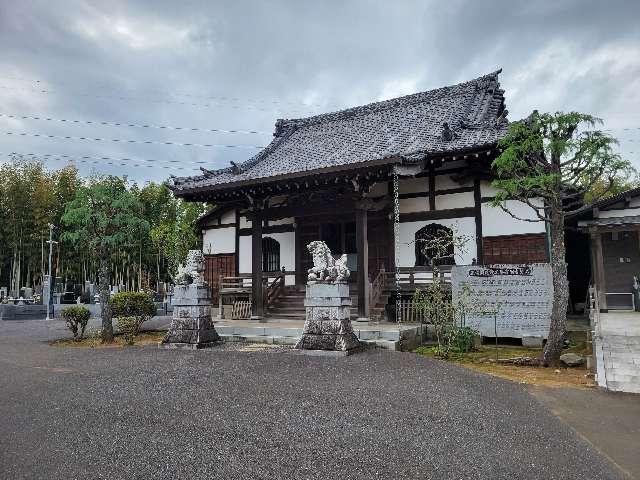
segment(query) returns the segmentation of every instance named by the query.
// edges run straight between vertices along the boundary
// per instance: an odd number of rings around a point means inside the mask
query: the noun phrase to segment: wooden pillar
[[[295,278],[295,285],[303,285],[305,282],[305,275],[302,271],[302,259],[303,249],[305,246],[301,244],[302,241],[300,235],[300,226],[298,218],[294,218],[294,246]]]
[[[432,163],[429,167],[429,210],[432,211],[436,210],[436,186],[435,169]]]
[[[263,288],[262,261],[262,238],[263,212],[261,206],[256,206],[253,211],[252,222],[252,313],[252,319],[258,320],[262,320],[264,315]]]
[[[606,283],[604,269],[604,264],[602,246],[602,233],[596,231],[592,231],[590,236],[591,238],[591,252],[592,260],[593,278],[598,292],[600,308],[602,312],[608,310],[605,293],[606,291]]]
[[[357,254],[357,281],[358,303],[358,321],[368,321],[369,317],[369,288],[368,265],[368,248],[367,225],[368,217],[366,209],[356,209],[356,232]]]
[[[476,255],[477,264],[482,265],[484,264],[483,257],[483,235],[481,193],[481,188],[480,179],[476,177],[474,180],[474,211],[475,223],[476,245],[477,252]]]

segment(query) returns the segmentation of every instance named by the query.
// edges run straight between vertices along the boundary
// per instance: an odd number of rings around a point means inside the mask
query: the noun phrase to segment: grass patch
[[[593,378],[585,367],[573,368],[551,368],[535,366],[525,366],[496,363],[496,350],[494,346],[484,345],[477,350],[463,354],[456,354],[445,360],[476,371],[524,384],[554,387],[589,388],[596,386]],[[535,348],[527,348],[515,346],[498,346],[497,351],[498,358],[503,359],[519,357],[540,357],[543,349]],[[577,344],[563,350],[563,353],[573,352],[582,355],[586,355],[586,344]],[[434,347],[420,347],[414,351],[422,355],[438,358]]]
[[[100,337],[94,336],[90,336],[78,342],[71,339],[61,339],[50,342],[50,345],[58,347],[85,348],[121,348],[127,345],[124,337],[120,334],[116,334],[112,343],[106,344],[101,343]],[[165,331],[147,331],[138,333],[135,337],[135,346],[154,344],[158,343],[162,340],[166,333]]]

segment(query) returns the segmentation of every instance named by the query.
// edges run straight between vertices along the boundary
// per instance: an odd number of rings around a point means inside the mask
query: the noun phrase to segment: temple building
[[[252,317],[304,318],[301,290],[312,262],[305,245],[323,239],[335,255],[347,254],[353,300],[353,316],[362,319],[388,316],[387,304],[393,301],[391,277],[400,275],[408,286],[430,271],[429,252],[420,247],[420,239],[441,231],[468,239],[440,264],[461,264],[530,263],[548,261],[548,239],[544,223],[517,220],[492,203],[490,163],[498,154],[497,143],[505,134],[509,125],[498,71],[463,83],[312,117],[277,121],[272,142],[250,160],[218,170],[203,170],[202,175],[172,179],[173,194],[188,201],[213,202],[217,207],[199,221],[207,267],[206,275],[216,296],[226,289],[234,292],[232,278],[238,283],[237,293],[249,285]],[[528,205],[509,201],[509,210],[522,218],[534,218]]]

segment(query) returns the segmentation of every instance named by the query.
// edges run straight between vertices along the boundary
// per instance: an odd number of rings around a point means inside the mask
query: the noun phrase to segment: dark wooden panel
[[[631,292],[633,283],[633,276],[639,274],[640,270],[640,246],[638,240],[638,233],[634,231],[621,231],[619,232],[608,232],[602,233],[602,242],[604,273],[607,292],[617,292],[622,293]]]
[[[419,221],[433,220],[453,218],[471,217],[475,216],[475,207],[464,207],[462,208],[456,208],[431,211],[426,211],[407,213],[400,213],[400,223]]]
[[[220,254],[218,255],[205,255],[205,269],[204,276],[205,280],[210,286],[212,294],[212,299],[214,304],[218,302],[219,282],[220,277],[232,276],[236,275],[236,254]]]

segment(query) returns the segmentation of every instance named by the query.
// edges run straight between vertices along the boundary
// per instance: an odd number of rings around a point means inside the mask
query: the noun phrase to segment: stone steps
[[[598,380],[600,385],[614,391],[621,391],[633,393],[640,393],[640,336],[614,335],[606,335],[599,339],[596,339],[597,347],[597,353],[601,356],[601,360],[598,365],[598,370],[599,376]]]
[[[249,326],[237,326],[218,323],[216,329],[221,338],[226,341],[291,345],[295,344],[302,334],[302,326],[288,327],[263,325]],[[412,341],[416,334],[413,329],[397,330],[389,330],[370,328],[365,329],[359,328],[356,322],[353,326],[354,332],[360,341],[381,348],[394,351],[399,350],[403,339],[407,341]]]

